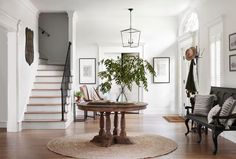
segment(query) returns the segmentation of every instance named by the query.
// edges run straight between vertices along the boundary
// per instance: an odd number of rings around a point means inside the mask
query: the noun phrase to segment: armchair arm
[[[191,106],[185,106],[186,112],[187,110],[186,114],[189,114],[191,112],[188,110],[193,110],[193,107]]]
[[[228,119],[226,120],[231,119],[236,119],[236,113],[232,114],[231,114],[227,116],[218,116],[220,115],[214,116],[212,117],[214,121],[214,125],[222,125],[219,120],[220,119]]]
[[[231,114],[227,116],[213,116],[213,119],[236,119],[236,113],[232,114]]]
[[[187,109],[193,109],[193,107],[191,106],[185,106],[185,109],[189,110]]]

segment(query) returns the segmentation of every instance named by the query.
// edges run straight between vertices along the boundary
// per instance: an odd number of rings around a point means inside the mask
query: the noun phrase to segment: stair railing
[[[61,111],[62,119],[60,120],[64,121],[65,120],[64,116],[65,112],[65,106],[67,103],[68,91],[70,88],[71,75],[70,60],[71,44],[71,42],[69,42],[68,50],[67,51],[66,60],[64,65],[64,69],[61,85]]]

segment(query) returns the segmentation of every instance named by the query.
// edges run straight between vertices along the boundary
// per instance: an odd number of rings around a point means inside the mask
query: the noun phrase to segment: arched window
[[[198,30],[199,28],[199,23],[197,13],[193,12],[187,16],[184,21],[182,27],[181,32],[182,34],[190,32],[194,32]]]

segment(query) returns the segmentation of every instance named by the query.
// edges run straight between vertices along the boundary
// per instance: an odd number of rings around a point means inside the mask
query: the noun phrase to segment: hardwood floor
[[[159,115],[145,115],[129,114],[127,116],[126,123],[127,133],[129,136],[129,132],[140,132],[156,134],[164,136],[169,138],[177,142],[178,146],[177,150],[167,155],[159,157],[161,159],[204,159],[236,159],[236,144],[232,142],[221,137],[219,139],[219,148],[217,156],[212,155],[213,144],[211,137],[211,133],[209,132],[208,136],[203,135],[202,141],[201,145],[197,143],[197,134],[191,133],[186,137],[184,134],[186,130],[184,123],[170,123],[165,120]],[[7,133],[3,130],[0,129],[0,159],[65,159],[65,157],[59,155],[47,150],[46,145],[48,141],[56,137],[61,137],[61,136],[77,134],[89,133],[93,133],[98,131],[98,124],[99,120],[88,119],[86,122],[80,122],[72,123],[70,127],[66,130],[25,130],[21,132],[17,133]]]

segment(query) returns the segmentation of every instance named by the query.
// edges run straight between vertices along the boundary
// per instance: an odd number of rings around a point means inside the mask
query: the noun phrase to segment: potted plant
[[[74,96],[77,98],[76,101],[76,102],[80,102],[81,98],[83,97],[83,93],[80,91],[76,91]]]
[[[98,75],[102,80],[103,82],[98,86],[100,86],[100,90],[102,93],[106,93],[110,91],[112,85],[112,81],[116,81],[114,82],[121,87],[121,91],[119,95],[116,100],[117,102],[121,96],[124,96],[126,102],[127,98],[124,92],[124,88],[128,88],[131,92],[133,83],[136,83],[137,86],[143,86],[146,91],[147,91],[147,85],[148,87],[146,75],[147,73],[148,72],[155,76],[156,74],[153,67],[152,66],[147,60],[143,60],[143,59],[136,56],[125,56],[121,58],[119,56],[116,60],[112,59],[108,59],[104,60],[104,59],[99,63],[105,66],[106,70],[104,71],[99,72]]]

